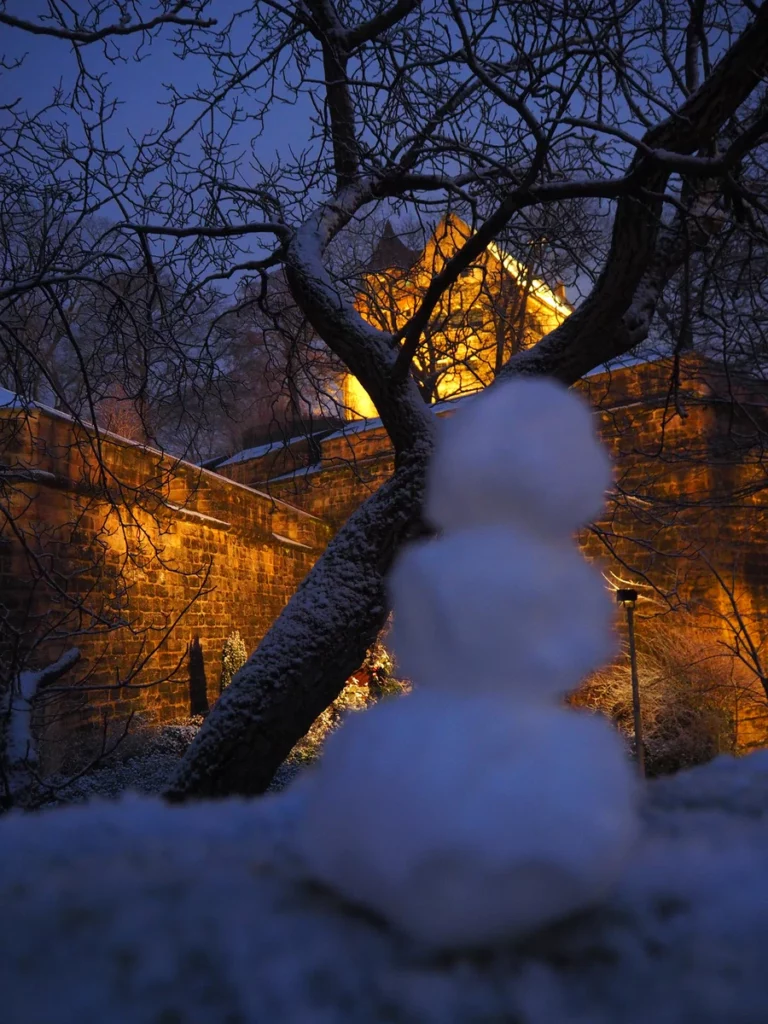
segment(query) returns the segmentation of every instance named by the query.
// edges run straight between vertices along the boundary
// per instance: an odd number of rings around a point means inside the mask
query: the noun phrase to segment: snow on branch
[[[73,668],[80,659],[81,653],[78,648],[71,648],[55,662],[41,670],[29,670],[20,672],[13,682],[5,702],[4,715],[7,719],[5,756],[9,767],[15,767],[25,761],[37,761],[36,745],[32,734],[31,721],[36,699],[44,688],[56,681]]]
[[[176,4],[172,11],[155,17],[147,21],[141,21],[131,24],[130,15],[124,13],[119,22],[92,29],[77,27],[71,28],[65,24],[51,25],[42,22],[19,18],[7,13],[0,12],[0,24],[26,32],[33,35],[41,35],[69,41],[81,45],[88,45],[112,37],[128,36],[147,32],[164,25],[169,25],[197,28],[210,28],[217,24],[217,20],[212,18],[205,19],[183,16],[180,12],[189,6],[185,0]]]

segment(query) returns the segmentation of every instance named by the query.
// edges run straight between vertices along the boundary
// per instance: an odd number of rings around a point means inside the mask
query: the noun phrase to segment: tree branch
[[[666,244],[657,251],[663,195],[670,171],[644,153],[636,156],[629,174],[645,193],[632,190],[619,199],[613,229],[611,247],[605,268],[590,295],[566,321],[527,352],[514,356],[501,373],[546,373],[572,384],[592,368],[634,347],[646,335],[650,320],[645,313],[633,328],[627,318],[633,305],[646,303],[658,286],[659,270],[655,261],[665,259]],[[648,131],[642,140],[648,148],[688,154],[703,146],[733,116],[768,68],[768,2],[762,3],[754,21],[747,27],[696,93],[689,97],[675,114]],[[643,294],[641,284],[655,282],[651,291]],[[670,254],[675,250],[671,240],[667,240]]]
[[[351,51],[364,44],[380,36],[414,10],[421,5],[422,0],[398,0],[393,6],[383,11],[366,22],[346,31],[343,36],[343,41],[347,50]]]
[[[70,41],[80,45],[89,45],[111,37],[123,37],[149,31],[162,25],[173,25],[197,28],[209,28],[217,24],[217,20],[213,18],[207,19],[180,16],[178,12],[188,7],[188,0],[181,0],[170,13],[160,15],[148,21],[131,24],[123,21],[92,30],[62,26],[58,27],[22,19],[6,13],[0,13],[0,23],[31,34],[52,37]]]
[[[191,226],[182,228],[156,224],[137,224],[129,222],[123,222],[116,225],[114,230],[127,230],[139,235],[153,235],[180,238],[196,237],[217,238],[238,237],[250,234],[271,233],[283,239],[290,237],[291,231],[286,225],[279,222],[247,222],[242,224],[209,226]]]

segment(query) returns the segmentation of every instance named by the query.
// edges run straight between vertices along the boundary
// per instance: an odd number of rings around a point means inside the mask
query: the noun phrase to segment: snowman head
[[[485,525],[517,525],[543,537],[564,539],[600,512],[612,477],[609,457],[596,435],[593,413],[581,398],[550,378],[520,378],[498,384],[462,403],[454,414],[439,423],[436,448],[428,473],[425,507],[426,518],[438,529],[448,530]]]

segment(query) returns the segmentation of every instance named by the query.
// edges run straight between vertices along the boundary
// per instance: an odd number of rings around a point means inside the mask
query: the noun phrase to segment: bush
[[[646,773],[651,776],[667,774],[708,761],[721,752],[733,752],[735,748],[735,711],[739,688],[734,671],[734,660],[718,647],[710,634],[689,625],[678,624],[676,628],[658,619],[639,621],[636,642]],[[611,718],[626,737],[631,750],[634,745],[633,707],[629,657],[626,651],[617,662],[593,674],[571,698],[573,705],[600,712]]]
[[[245,644],[239,632],[235,630],[226,637],[222,649],[222,665],[220,679],[220,694],[230,684],[235,674],[245,663],[247,659],[247,653]]]
[[[325,738],[341,724],[349,713],[363,709],[383,698],[403,694],[411,688],[406,682],[396,679],[392,674],[394,663],[381,638],[378,638],[369,650],[361,667],[348,681],[336,700],[316,719],[309,731],[292,750],[287,761],[293,764],[306,764],[319,756]]]

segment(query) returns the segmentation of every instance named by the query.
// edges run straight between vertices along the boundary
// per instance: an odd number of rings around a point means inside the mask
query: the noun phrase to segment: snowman
[[[567,708],[562,699],[589,672],[609,660],[616,650],[612,603],[599,572],[582,558],[573,534],[600,511],[611,476],[609,458],[595,435],[591,411],[574,393],[547,379],[518,379],[498,385],[463,403],[455,414],[441,423],[426,488],[425,515],[439,533],[402,551],[388,580],[394,615],[392,641],[400,672],[413,682],[413,692],[351,717],[328,741],[320,765],[307,784],[298,844],[307,874],[350,902],[372,910],[414,939],[439,951],[484,945],[517,937],[601,900],[616,879],[636,833],[636,783],[620,739],[606,720]]]

